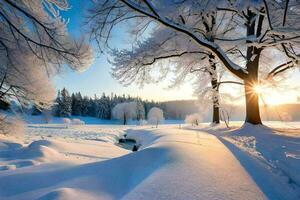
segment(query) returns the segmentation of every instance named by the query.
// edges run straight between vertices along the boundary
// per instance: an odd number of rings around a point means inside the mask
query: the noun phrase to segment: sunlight
[[[255,85],[253,87],[254,92],[258,94],[259,95],[263,93],[264,89],[263,85],[259,84]]]
[[[293,93],[286,93],[275,87],[270,86],[272,85],[262,84],[256,84],[258,85],[254,85],[253,88],[254,92],[258,94],[260,98],[261,103],[263,104],[272,105],[276,105],[293,102],[295,98],[295,94]]]

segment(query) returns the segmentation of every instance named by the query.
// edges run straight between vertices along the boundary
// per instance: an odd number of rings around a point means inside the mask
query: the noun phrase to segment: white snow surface
[[[268,153],[272,155],[272,150],[263,145],[257,150],[258,144],[253,145],[252,138],[236,139],[237,132],[228,131],[223,128],[210,128],[206,126],[201,128],[181,127],[177,125],[162,125],[157,129],[150,126],[86,125],[75,125],[66,127],[62,124],[31,124],[27,126],[26,133],[23,140],[0,136],[0,199],[9,200],[15,199],[32,200],[106,199],[173,199],[216,199],[220,200],[251,199],[297,199],[298,190],[297,185],[299,176],[295,170],[299,170],[299,144],[295,135],[283,137],[291,137],[291,148],[286,142],[286,160],[281,157],[283,164],[289,164],[288,159],[297,160],[286,168],[293,171],[289,175],[292,180],[291,184],[286,183],[281,186],[282,177],[287,176],[262,163],[260,157],[268,161]],[[128,139],[134,139],[140,147],[136,153],[122,148],[116,144],[118,140],[124,133]],[[238,153],[241,151],[252,152],[247,150],[248,146],[255,153],[251,154]],[[270,138],[281,136],[272,132]],[[258,134],[251,133],[256,140]],[[246,127],[250,130],[256,130],[251,127]],[[278,184],[271,184],[276,180]],[[276,142],[282,142],[280,138]]]
[[[258,185],[270,199],[300,199],[300,122],[265,122],[264,125],[258,125],[244,124],[241,122],[234,122],[230,129],[225,128],[225,125],[211,126],[207,124],[202,126],[201,128],[188,127],[188,129],[195,129],[199,131],[206,131],[216,136],[227,146],[240,162],[252,177]]]

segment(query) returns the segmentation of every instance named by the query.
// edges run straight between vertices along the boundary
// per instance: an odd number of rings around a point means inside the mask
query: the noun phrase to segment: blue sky
[[[113,79],[110,74],[111,66],[107,61],[106,56],[100,54],[96,45],[93,45],[96,59],[92,66],[89,69],[82,73],[78,73],[67,69],[66,72],[57,76],[54,80],[54,83],[57,89],[60,89],[66,87],[69,91],[74,92],[80,91],[83,95],[93,96],[96,94],[100,95],[104,92],[108,94],[112,92],[118,94],[128,94],[134,96],[138,96],[145,99],[161,101],[172,100],[189,99],[194,98],[192,95],[193,91],[191,86],[187,84],[175,89],[166,89],[168,84],[166,81],[162,83],[148,85],[143,88],[133,85],[126,87],[119,84],[118,81]],[[70,19],[68,26],[69,31],[73,36],[77,37],[81,34],[86,34],[83,25],[87,9],[89,5],[90,1],[70,0],[71,9],[61,13],[64,17]],[[112,42],[113,46],[116,46],[125,48],[128,43],[128,38],[126,38],[125,30],[119,28],[115,33]]]

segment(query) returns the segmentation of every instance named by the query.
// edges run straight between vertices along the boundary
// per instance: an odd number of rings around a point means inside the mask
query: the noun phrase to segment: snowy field
[[[24,138],[0,137],[0,199],[7,200],[16,199],[20,200],[89,199],[214,199],[239,199],[248,200],[262,199],[295,200],[300,198],[300,123],[291,123],[271,122],[265,123],[273,129],[261,126],[253,126],[247,125],[240,129],[241,122],[231,123],[232,128],[228,129],[224,126],[210,127],[207,123],[197,127],[176,124],[162,125],[157,129],[150,126],[122,125],[71,125],[67,126],[63,124],[28,124]],[[123,138],[125,133],[127,139],[134,139],[140,147],[137,152],[122,148],[118,143],[119,138]]]

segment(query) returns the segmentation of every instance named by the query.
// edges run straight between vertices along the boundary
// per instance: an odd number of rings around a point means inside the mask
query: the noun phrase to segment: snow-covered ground
[[[300,122],[274,122],[264,122],[265,126],[255,126],[241,122],[233,122],[230,129],[225,128],[225,125],[212,127],[207,124],[202,125],[202,127],[187,127],[187,129],[191,129],[208,132],[219,138],[231,151],[241,163],[259,186],[270,199],[300,199]]]
[[[28,115],[26,114],[21,116],[24,120],[26,123],[33,124],[62,124],[63,122],[63,118],[59,117],[52,117],[48,119],[50,121],[46,123],[45,118],[44,119],[43,115]],[[93,117],[71,116],[70,119],[79,119],[84,122],[86,123],[84,124],[96,125],[103,124],[110,125],[114,124],[115,125],[121,125],[122,123],[122,121],[118,120],[109,120],[101,119]],[[184,120],[177,120],[167,119],[163,121],[163,124],[180,124],[184,123]],[[131,125],[135,125],[139,124],[139,122],[135,120],[129,120],[128,124],[129,123]]]
[[[246,126],[241,129],[234,128],[241,124],[237,123],[229,130],[222,126],[212,127],[205,125],[196,128],[185,125],[161,125],[158,129],[150,126],[92,125],[71,125],[67,127],[62,124],[28,124],[24,138],[11,138],[0,136],[0,199],[19,199],[26,200],[37,199],[41,200],[62,199],[183,199],[283,199],[291,200],[299,199],[300,142],[299,122],[285,127],[278,123],[268,124],[272,127],[276,127],[276,131],[263,127]],[[130,151],[119,146],[116,141],[125,134],[128,139],[134,139],[140,147],[138,152]]]

